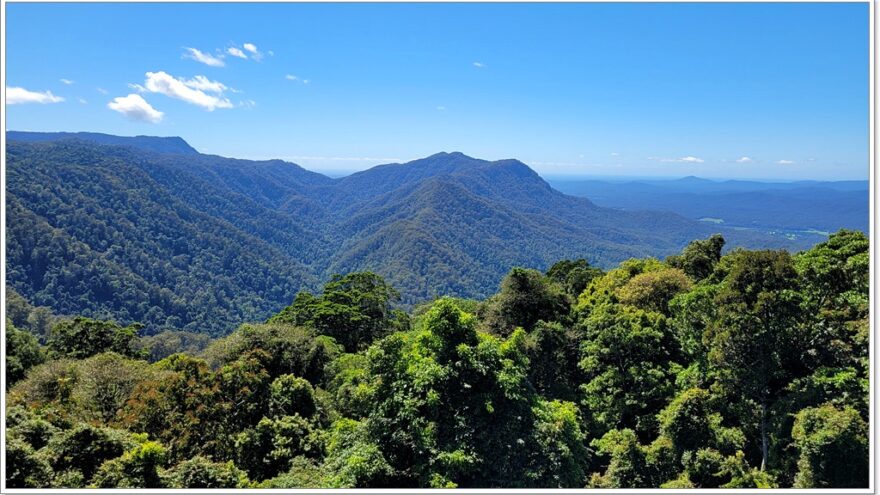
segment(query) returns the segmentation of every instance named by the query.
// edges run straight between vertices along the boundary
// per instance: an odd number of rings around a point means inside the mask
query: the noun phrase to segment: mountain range
[[[502,277],[515,265],[542,269],[563,258],[584,258],[596,266],[608,267],[630,257],[663,256],[675,253],[692,240],[721,232],[731,246],[803,249],[825,238],[815,234],[792,236],[705,223],[671,212],[599,207],[588,198],[567,195],[555,189],[520,160],[486,161],[446,151],[411,162],[382,165],[335,180],[282,160],[252,161],[200,154],[181,138],[123,137],[91,133],[41,133],[7,132],[7,284],[36,305],[51,307],[57,314],[74,314],[145,323],[148,334],[168,328],[220,335],[243,322],[263,319],[290,303],[299,290],[315,290],[334,273],[368,270],[378,273],[401,292],[401,304],[409,306],[444,294],[479,299],[494,294]]]

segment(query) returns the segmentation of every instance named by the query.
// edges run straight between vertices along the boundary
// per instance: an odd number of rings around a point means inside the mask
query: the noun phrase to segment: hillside
[[[86,133],[68,134],[7,133],[7,283],[35,305],[50,307],[58,314],[79,314],[145,323],[149,332],[172,328],[222,335],[243,321],[261,320],[288,304],[300,289],[313,289],[336,273],[373,269],[399,289],[406,306],[444,294],[478,299],[494,293],[500,280],[514,265],[543,269],[560,258],[585,258],[595,265],[605,268],[631,257],[665,256],[676,252],[689,241],[722,231],[730,246],[804,248],[823,238],[814,234],[790,238],[708,225],[671,213],[609,209],[557,191],[523,163],[515,160],[484,161],[456,153],[441,153],[408,163],[384,165],[340,179],[332,179],[284,161],[249,161],[199,154],[179,138],[119,137]]]

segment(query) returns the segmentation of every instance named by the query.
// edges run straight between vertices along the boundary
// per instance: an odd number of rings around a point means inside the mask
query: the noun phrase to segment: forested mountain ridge
[[[35,305],[52,307],[55,312],[143,322],[150,333],[166,328],[222,334],[244,321],[261,320],[286,305],[300,289],[312,289],[335,273],[372,269],[400,290],[405,307],[443,294],[483,298],[494,292],[500,279],[513,265],[544,269],[557,259],[582,257],[603,268],[633,256],[663,256],[677,251],[691,239],[722,231],[732,245],[797,249],[809,246],[822,236],[791,241],[783,237],[726,230],[668,213],[610,210],[556,191],[524,163],[515,160],[483,161],[458,153],[441,153],[408,163],[385,165],[335,180],[280,160],[253,161],[198,154],[178,138],[121,137],[90,134],[11,133],[7,133],[7,283]]]

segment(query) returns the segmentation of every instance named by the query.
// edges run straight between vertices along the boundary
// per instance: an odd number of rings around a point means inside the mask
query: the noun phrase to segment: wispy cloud
[[[227,53],[232,56],[244,59],[248,58],[246,54],[240,49],[236,47],[230,47],[227,49]]]
[[[216,67],[221,67],[225,66],[225,62],[222,60],[222,56],[214,56],[194,48],[185,47],[186,52],[183,55],[184,58],[189,58],[209,66]]]
[[[477,68],[484,68],[487,66],[483,63],[478,61],[474,61],[476,62],[473,62],[473,66]]]
[[[66,85],[71,85],[75,83],[75,81],[69,79],[61,78],[60,81],[61,82]]]
[[[785,159],[781,159],[776,162],[778,164],[787,165],[797,163],[794,161]]]
[[[78,98],[78,102],[82,104],[88,104],[88,101],[83,98]]]
[[[445,111],[446,109],[446,107],[444,106],[438,106],[435,108],[439,111]]]
[[[619,155],[620,154],[616,152],[613,152],[609,154],[614,157],[618,157]]]
[[[106,89],[99,87],[95,89],[102,94],[108,94],[108,91]]]
[[[253,108],[257,105],[255,101],[251,99],[239,101],[238,106],[244,108]]]
[[[228,99],[217,96],[207,94],[202,88],[210,87],[213,93],[218,87],[227,88],[217,81],[209,81],[201,75],[192,80],[178,79],[162,71],[157,72],[147,72],[144,87],[150,92],[163,94],[169,97],[202,107],[210,112],[217,108],[232,108],[233,104]]]
[[[185,85],[193,89],[215,93],[219,94],[230,89],[226,86],[218,81],[212,81],[202,75],[196,75],[193,79],[182,81]]]
[[[129,94],[128,96],[115,98],[107,105],[110,109],[120,113],[130,120],[153,123],[160,123],[163,117],[163,112],[156,110],[145,100],[139,94]]]
[[[704,163],[704,160],[700,158],[692,156],[684,156],[686,157],[674,158],[668,158],[648,157],[649,160],[656,160],[665,163]]]
[[[290,81],[297,82],[307,85],[311,81],[308,79],[303,79],[298,77],[298,76],[290,74],[286,74],[288,75],[285,75],[285,79]]]
[[[42,104],[57,103],[65,101],[63,97],[56,96],[49,91],[41,92],[31,91],[21,87],[6,87],[6,104],[16,104],[37,103]]]
[[[754,159],[750,157],[746,156],[743,156],[736,160],[737,163],[750,163],[754,162]]]

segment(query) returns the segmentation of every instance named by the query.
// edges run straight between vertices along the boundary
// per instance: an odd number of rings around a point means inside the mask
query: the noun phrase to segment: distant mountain
[[[127,137],[87,132],[29,132],[7,131],[7,139],[12,141],[35,142],[56,141],[66,139],[81,140],[104,145],[129,146],[143,150],[156,152],[192,155],[199,153],[180,137],[164,137],[142,136]]]
[[[180,138],[120,137],[86,133],[60,134],[7,133],[7,283],[35,304],[52,307],[56,313],[111,317],[123,322],[142,321],[152,333],[166,327],[221,335],[242,322],[263,319],[288,304],[299,290],[314,290],[332,274],[366,269],[379,273],[401,291],[406,306],[443,294],[480,298],[494,293],[501,278],[515,265],[544,269],[561,258],[584,258],[604,268],[629,257],[672,254],[692,240],[722,231],[731,246],[804,248],[823,238],[817,235],[785,236],[731,229],[688,219],[674,213],[610,209],[558,191],[518,160],[483,161],[457,153],[441,153],[408,163],[384,165],[334,180],[287,162],[238,160],[197,153]]]
[[[622,209],[647,209],[673,212],[692,219],[712,221],[732,227],[784,232],[794,236],[807,231],[833,232],[841,228],[868,231],[869,189],[867,181],[823,182],[819,181],[765,182],[735,180],[717,181],[687,177],[682,179],[646,181],[554,180],[551,185],[565,193],[589,198],[600,206]]]

